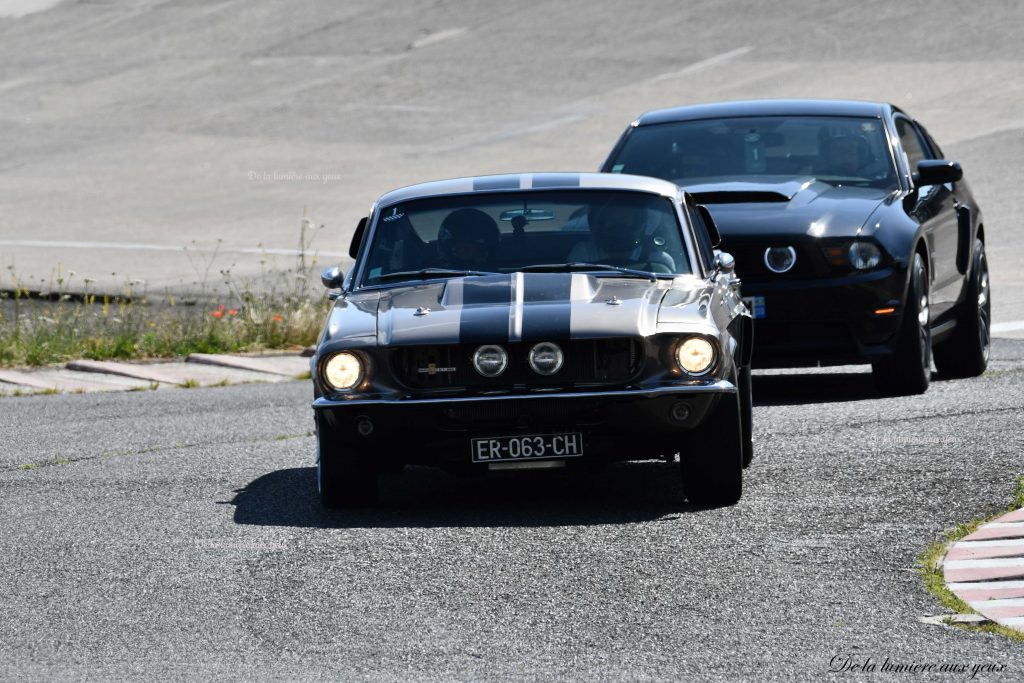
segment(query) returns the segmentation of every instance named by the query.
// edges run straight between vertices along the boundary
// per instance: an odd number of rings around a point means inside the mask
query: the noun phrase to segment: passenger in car
[[[576,244],[567,256],[567,262],[579,262],[600,263],[648,270],[653,272],[676,273],[676,264],[670,255],[662,248],[665,241],[649,223],[647,209],[618,203],[614,205],[591,207],[587,217],[590,237]]]

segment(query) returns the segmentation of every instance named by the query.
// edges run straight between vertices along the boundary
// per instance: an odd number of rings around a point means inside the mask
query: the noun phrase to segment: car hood
[[[539,341],[549,339],[579,339],[618,336],[650,336],[657,331],[660,307],[668,292],[673,292],[669,322],[707,326],[706,309],[697,311],[710,296],[707,284],[692,275],[655,281],[632,278],[597,277],[583,273],[514,273],[507,275],[469,277],[354,293],[336,302],[322,342],[343,342],[347,346],[367,346]]]
[[[834,186],[809,177],[799,178],[770,178],[753,181],[727,181],[686,185],[685,189],[694,196],[695,202],[708,206],[723,239],[765,236],[855,237],[878,207],[896,196],[892,190],[846,186]]]

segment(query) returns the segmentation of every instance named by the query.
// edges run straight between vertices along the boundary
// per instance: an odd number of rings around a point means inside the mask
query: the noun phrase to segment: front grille
[[[417,346],[395,349],[390,357],[395,378],[408,388],[418,390],[458,387],[474,390],[490,390],[540,388],[563,388],[605,386],[628,383],[639,371],[644,357],[642,340],[632,338],[608,338],[592,340],[578,340],[558,342],[564,354],[564,365],[555,375],[541,376],[529,367],[528,354],[535,342],[523,342],[500,344],[509,353],[509,365],[501,375],[495,378],[486,378],[477,373],[472,364],[472,356],[479,344]]]
[[[752,243],[736,241],[723,245],[723,249],[731,254],[735,260],[735,272],[743,281],[754,282],[801,279],[810,279],[829,275],[829,269],[817,246],[781,240]],[[784,273],[775,273],[767,268],[764,259],[766,248],[791,246],[795,249],[797,256],[796,261],[791,269]]]
[[[478,422],[491,422],[510,423],[524,419],[531,422],[539,420],[551,420],[582,419],[595,412],[595,406],[586,401],[554,398],[542,401],[516,399],[452,404],[441,408],[441,418],[455,423]]]

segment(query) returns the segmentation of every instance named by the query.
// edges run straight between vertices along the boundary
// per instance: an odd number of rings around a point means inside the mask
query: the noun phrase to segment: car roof
[[[832,99],[762,99],[699,104],[655,110],[644,113],[634,122],[633,126],[642,126],[694,120],[738,117],[792,115],[882,117],[891,106],[887,103]]]
[[[522,173],[468,177],[422,183],[396,189],[382,195],[377,201],[377,206],[386,206],[397,202],[426,197],[507,191],[572,190],[579,189],[592,190],[596,189],[637,191],[674,197],[680,193],[678,186],[668,181],[650,177],[625,174],[595,173]]]

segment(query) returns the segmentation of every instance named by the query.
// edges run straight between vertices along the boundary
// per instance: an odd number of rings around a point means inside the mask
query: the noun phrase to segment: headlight
[[[341,391],[350,390],[361,382],[364,372],[363,364],[359,357],[349,352],[341,352],[331,356],[324,365],[323,378],[330,388]]]
[[[539,374],[544,375],[552,375],[558,372],[563,365],[564,357],[563,353],[558,345],[550,342],[543,342],[535,345],[530,350],[528,359],[530,367]]]
[[[881,257],[881,253],[879,249],[874,243],[859,241],[851,244],[848,253],[849,262],[855,268],[859,270],[867,270],[875,267],[880,263]]]
[[[691,375],[696,376],[705,374],[711,370],[714,365],[716,358],[715,347],[710,341],[700,337],[690,337],[678,345],[676,352],[676,360],[682,370]]]
[[[486,345],[478,348],[473,355],[472,359],[474,367],[478,373],[485,377],[491,378],[496,377],[502,374],[506,368],[508,363],[508,356],[506,351],[502,347],[494,345]]]
[[[765,250],[764,255],[764,261],[767,268],[773,272],[778,273],[784,273],[790,270],[794,266],[796,259],[796,251],[792,246],[785,247],[770,247]]]

